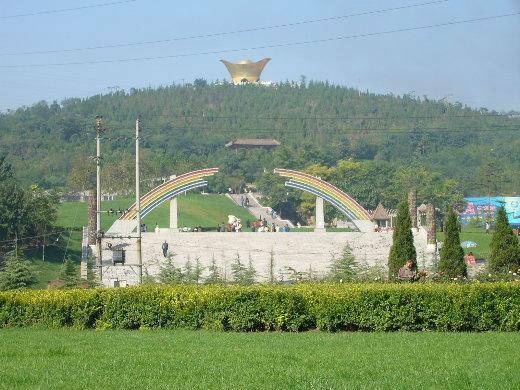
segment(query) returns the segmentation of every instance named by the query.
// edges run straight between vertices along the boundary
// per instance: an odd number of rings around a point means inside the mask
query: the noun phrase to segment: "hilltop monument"
[[[227,68],[232,78],[232,82],[235,84],[248,83],[255,83],[259,82],[261,74],[265,66],[270,60],[270,58],[265,58],[257,62],[253,62],[250,60],[246,60],[240,61],[236,63],[232,63],[225,60],[220,60]]]

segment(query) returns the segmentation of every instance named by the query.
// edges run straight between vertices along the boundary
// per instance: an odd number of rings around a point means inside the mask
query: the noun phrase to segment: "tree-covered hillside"
[[[296,83],[287,82],[273,86],[236,86],[226,83],[207,84],[204,80],[197,80],[192,84],[119,92],[82,99],[70,99],[50,104],[42,102],[0,115],[0,148],[15,168],[21,180],[48,188],[63,188],[83,177],[77,171],[87,167],[87,157],[94,152],[94,117],[102,114],[107,129],[103,141],[104,165],[104,184],[108,190],[123,190],[131,187],[134,125],[138,113],[142,119],[143,179],[183,172],[196,168],[219,166],[224,174],[212,184],[216,188],[237,187],[243,182],[254,182],[266,171],[276,166],[302,169],[312,164],[335,166],[339,160],[374,160],[391,163],[390,174],[400,167],[420,167],[457,181],[461,194],[517,194],[520,190],[520,118],[514,114],[505,115],[483,109],[472,109],[462,105],[411,96],[379,95],[322,82]],[[274,152],[258,150],[237,153],[223,148],[225,143],[236,137],[274,137],[283,144]],[[77,180],[69,179],[71,169]]]

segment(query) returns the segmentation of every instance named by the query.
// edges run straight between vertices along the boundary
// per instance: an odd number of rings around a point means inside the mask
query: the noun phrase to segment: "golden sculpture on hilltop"
[[[270,58],[265,58],[261,60],[256,62],[252,62],[251,60],[244,60],[237,63],[232,63],[225,60],[220,60],[227,68],[230,73],[234,84],[249,83],[255,83],[259,81],[261,72],[262,72],[265,66],[270,60]]]

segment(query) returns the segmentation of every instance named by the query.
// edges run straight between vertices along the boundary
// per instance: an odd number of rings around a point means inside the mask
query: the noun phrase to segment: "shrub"
[[[67,288],[75,287],[78,285],[79,279],[77,273],[76,267],[73,261],[68,256],[64,261],[60,270],[59,280],[63,282],[63,286]]]
[[[415,269],[417,267],[416,260],[416,251],[413,239],[411,218],[409,212],[408,202],[405,200],[399,204],[397,212],[396,221],[394,226],[393,241],[390,251],[388,263],[389,274],[389,278],[396,278],[401,267],[409,260],[413,260]]]
[[[520,331],[520,282],[501,282],[496,283],[450,284],[301,284],[288,286],[258,285],[249,286],[187,285],[164,286],[154,285],[107,289],[33,290],[0,293],[0,327],[38,326],[114,329],[167,328],[212,329],[238,331],[263,331],[274,330],[291,331],[318,330],[337,331],[341,330],[386,331],[406,330],[411,331]]]
[[[467,275],[467,268],[464,259],[464,251],[461,246],[460,241],[460,230],[461,230],[457,215],[452,208],[449,207],[444,228],[445,237],[444,242],[440,251],[440,255],[439,270],[441,274],[448,278],[463,277]]]
[[[508,222],[507,215],[503,207],[500,207],[496,215],[495,227],[490,246],[491,251],[489,259],[489,267],[491,271],[498,272],[507,272],[507,270],[517,270],[520,266],[520,246],[519,241]]]
[[[353,281],[357,276],[359,272],[360,268],[357,263],[350,247],[347,244],[343,249],[341,254],[339,258],[333,257],[331,260],[331,264],[329,268],[328,279],[334,282],[346,282]]]
[[[21,251],[14,251],[7,253],[4,259],[4,266],[0,272],[0,290],[12,290],[30,287],[36,283],[36,278],[31,270],[29,263]]]
[[[223,284],[224,282],[223,278],[222,278],[220,269],[217,267],[216,262],[214,255],[213,255],[211,264],[208,268],[209,275],[207,277],[204,282],[204,283],[209,284]]]

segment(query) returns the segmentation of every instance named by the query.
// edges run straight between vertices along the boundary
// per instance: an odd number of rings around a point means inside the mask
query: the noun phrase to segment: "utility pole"
[[[102,258],[101,235],[102,235],[101,228],[101,185],[100,181],[101,171],[101,145],[100,141],[101,137],[101,133],[103,132],[102,125],[102,116],[96,116],[96,122],[95,124],[96,132],[96,195],[97,199],[96,204],[96,240],[97,258],[99,270],[100,279],[102,274]]]
[[[135,139],[135,190],[136,202],[135,200],[137,215],[137,239],[136,246],[137,256],[139,271],[139,283],[142,284],[143,266],[142,261],[141,238],[141,220],[140,197],[140,179],[139,156],[139,143],[140,121],[139,115],[136,120],[136,124],[135,128],[136,132]]]

